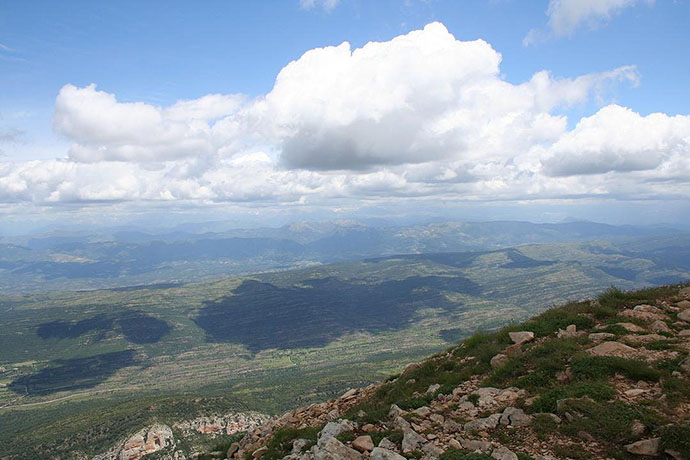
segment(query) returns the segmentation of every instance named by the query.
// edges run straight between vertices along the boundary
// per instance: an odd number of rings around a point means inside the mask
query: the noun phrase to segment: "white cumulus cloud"
[[[651,197],[690,197],[690,119],[689,115],[639,114],[628,108],[611,104],[570,125],[562,109],[596,99],[605,100],[608,85],[638,84],[637,71],[630,66],[565,79],[543,70],[521,83],[508,82],[501,74],[501,55],[483,40],[459,41],[441,24],[435,23],[385,42],[372,42],[354,50],[348,43],[310,50],[281,69],[270,92],[254,99],[236,95],[213,94],[163,107],[140,102],[124,102],[92,85],[81,88],[66,84],[55,101],[54,129],[74,142],[65,158],[48,161],[0,162],[0,203],[52,206],[132,202],[176,202],[189,204],[230,203],[239,206],[307,205],[356,207],[363,203],[403,200],[466,201],[513,201],[594,199],[647,199]]]

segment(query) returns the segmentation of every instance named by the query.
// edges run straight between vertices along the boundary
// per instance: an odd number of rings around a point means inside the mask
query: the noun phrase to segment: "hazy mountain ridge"
[[[535,224],[523,222],[443,223],[403,226],[374,226],[355,221],[338,221],[317,223],[297,223],[278,228],[241,229],[217,233],[190,233],[179,231],[157,234],[119,230],[112,233],[84,234],[59,232],[54,235],[4,238],[0,248],[0,287],[6,292],[91,289],[156,283],[200,281],[272,270],[280,270],[333,262],[391,255],[493,249],[529,244],[542,244],[598,240],[619,241],[633,238],[675,236],[685,234],[674,229],[607,225],[585,222],[562,224]]]

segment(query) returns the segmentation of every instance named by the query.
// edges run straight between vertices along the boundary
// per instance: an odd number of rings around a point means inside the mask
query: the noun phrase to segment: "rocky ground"
[[[575,459],[612,459],[662,457],[690,460],[690,288],[675,286],[628,293],[612,290],[593,301],[573,303],[547,312],[527,322],[489,334],[479,334],[453,348],[417,364],[408,365],[402,373],[374,386],[351,390],[336,399],[292,411],[253,429],[225,452],[198,454],[192,458],[283,459],[299,460],[362,459],[520,460]]]

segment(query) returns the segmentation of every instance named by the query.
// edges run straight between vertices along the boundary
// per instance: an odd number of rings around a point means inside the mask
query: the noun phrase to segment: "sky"
[[[542,221],[585,219],[616,223],[690,223],[690,62],[688,58],[690,7],[689,0],[345,0],[60,2],[0,0],[0,232],[46,225],[193,221],[233,219],[240,225],[278,224],[294,220],[370,217],[487,220],[504,219]]]

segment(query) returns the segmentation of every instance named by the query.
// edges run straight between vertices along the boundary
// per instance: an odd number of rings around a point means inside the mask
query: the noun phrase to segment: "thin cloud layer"
[[[248,207],[284,204],[324,206],[405,200],[492,201],[571,200],[579,198],[636,199],[690,197],[690,116],[642,115],[622,106],[608,104],[570,129],[562,109],[605,97],[605,89],[612,84],[638,84],[637,71],[629,66],[572,78],[557,78],[547,71],[538,72],[522,84],[512,84],[500,74],[501,55],[483,40],[464,42],[455,39],[442,24],[433,23],[418,31],[354,49],[348,44],[314,49],[282,68],[270,93],[252,100],[240,95],[213,94],[164,107],[138,102],[124,102],[92,85],[81,88],[66,84],[55,100],[54,129],[74,142],[64,160],[0,163],[0,202],[32,205],[91,204],[130,202],[182,202],[189,206],[228,202]]]
[[[654,0],[550,0],[546,13],[548,20],[549,32],[538,29],[531,29],[522,43],[527,46],[534,44],[546,39],[552,35],[558,37],[570,36],[578,29],[584,27],[594,28],[606,23],[615,15],[626,9],[641,4],[653,5]]]

